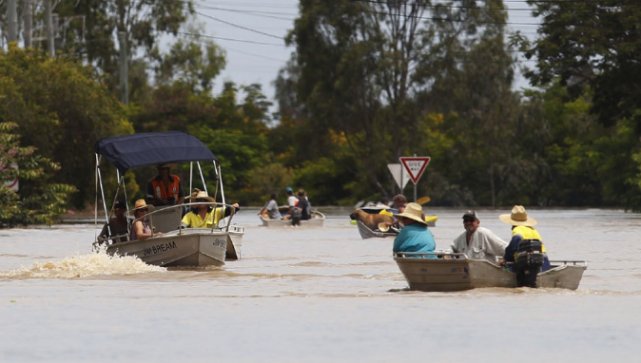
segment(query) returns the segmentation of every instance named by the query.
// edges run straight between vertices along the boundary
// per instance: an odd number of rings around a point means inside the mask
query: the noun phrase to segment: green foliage
[[[22,136],[22,142],[35,146],[44,158],[58,162],[62,168],[53,177],[52,182],[74,185],[79,192],[73,194],[71,202],[77,208],[83,207],[85,202],[93,197],[94,177],[91,171],[95,161],[93,148],[96,141],[103,137],[133,133],[132,127],[126,119],[125,110],[95,76],[89,68],[76,63],[73,59],[61,58],[51,59],[38,50],[20,50],[11,46],[8,52],[0,52],[0,92],[3,96],[0,102],[0,122],[12,121],[19,125],[18,133]]]
[[[65,205],[70,194],[77,190],[72,186],[65,184],[51,183],[52,174],[60,170],[60,165],[35,153],[36,149],[32,147],[21,147],[19,143],[19,135],[15,134],[18,125],[14,123],[0,123],[0,184],[0,227],[11,227],[19,224],[24,225],[38,223],[44,223],[51,224],[58,215],[66,211]],[[17,177],[19,181],[19,192],[15,192],[3,184],[7,181],[13,181]],[[18,170],[9,167],[17,164]]]
[[[534,14],[545,19],[538,31],[541,36],[533,43],[521,42],[528,58],[537,55],[537,69],[525,73],[537,85],[546,85],[558,79],[569,91],[568,96],[574,99],[583,95],[588,88],[592,89],[592,110],[605,126],[614,126],[618,120],[632,116],[639,107],[641,96],[641,87],[639,82],[641,71],[637,65],[638,55],[641,50],[641,39],[638,35],[638,26],[641,15],[641,3],[632,1],[592,1],[576,2],[568,1],[550,2],[528,1],[534,8]]]

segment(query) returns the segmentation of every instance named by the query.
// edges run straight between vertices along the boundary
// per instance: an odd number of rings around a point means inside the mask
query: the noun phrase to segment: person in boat
[[[157,175],[147,183],[147,200],[151,205],[159,206],[179,204],[183,204],[185,198],[180,179],[177,175],[170,174],[170,168],[168,164],[157,165]]]
[[[398,209],[399,213],[403,213],[408,202],[406,197],[401,194],[397,194],[399,195],[394,196],[392,201],[393,205],[393,208]]]
[[[421,205],[414,203],[408,203],[404,212],[396,215],[404,226],[400,232],[395,238],[393,248],[393,252],[434,252],[435,248],[435,242],[433,234],[427,227],[427,223],[424,218]],[[436,258],[436,256],[426,256],[430,258]]]
[[[140,199],[135,202],[133,211],[134,213],[135,220],[130,233],[130,241],[140,240],[144,240],[149,238],[163,235],[162,231],[154,234],[145,218],[146,214],[155,210],[154,205],[148,205],[144,199]]]
[[[452,247],[452,251],[456,253],[462,253],[471,259],[484,259],[494,264],[497,262],[497,258],[503,258],[505,250],[508,244],[489,229],[480,226],[480,221],[476,212],[472,210],[468,210],[463,215],[463,224],[465,231],[454,240]]]
[[[294,195],[293,190],[291,187],[286,187],[285,191],[286,191],[288,207],[289,207],[288,211],[283,218],[285,220],[289,220],[292,218],[292,214],[294,210],[298,205],[299,201]]]
[[[281,214],[280,214],[276,198],[277,198],[277,193],[273,193],[270,195],[270,199],[260,212],[259,215],[261,215],[266,218],[273,219],[281,219]]]
[[[127,241],[128,233],[128,222],[126,216],[126,209],[124,201],[118,200],[114,204],[113,210],[114,214],[109,220],[109,222],[104,225],[98,237],[98,242],[101,244],[110,237],[114,237],[113,242],[123,242]]]
[[[551,268],[542,239],[538,232],[533,228],[537,224],[536,220],[528,216],[524,207],[516,204],[512,209],[510,214],[505,214],[498,216],[501,221],[512,226],[512,238],[505,250],[504,256],[500,264],[511,263],[511,270],[516,273],[517,281],[517,287],[527,286],[528,287],[536,287],[536,282],[537,274]]]
[[[240,208],[238,203],[234,203],[231,207],[224,206],[215,208],[210,204],[206,203],[215,203],[214,198],[208,196],[208,195],[205,191],[201,191],[195,188],[193,193],[188,197],[195,201],[196,203],[190,212],[186,213],[182,220],[182,227],[189,228],[210,228],[218,226],[219,221],[233,213],[237,212]]]
[[[298,204],[297,206],[300,210],[301,217],[299,218],[302,220],[307,220],[311,219],[311,206],[307,197],[306,192],[302,189],[300,189],[297,193],[298,200]]]

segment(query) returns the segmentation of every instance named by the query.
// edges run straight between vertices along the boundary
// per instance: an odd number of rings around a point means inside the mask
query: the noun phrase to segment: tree
[[[623,203],[629,207],[641,210],[641,190],[637,182],[641,177],[639,160],[636,156],[641,148],[641,119],[640,115],[641,103],[641,71],[638,66],[638,56],[641,51],[641,39],[638,35],[638,20],[641,15],[641,2],[623,2],[611,0],[578,2],[568,1],[543,2],[529,1],[534,7],[533,14],[543,19],[539,32],[540,37],[532,43],[520,36],[520,44],[528,58],[536,56],[536,68],[525,73],[535,85],[549,85],[557,82],[568,90],[564,102],[571,102],[590,95],[590,110],[605,128],[601,130],[601,137],[587,145],[575,145],[572,149],[576,159],[598,161],[597,170],[608,170],[609,173],[598,173],[605,203]]]
[[[125,109],[120,104],[89,68],[76,63],[74,59],[58,58],[52,59],[39,50],[21,50],[12,45],[8,52],[0,52],[0,94],[4,95],[0,102],[0,122],[16,122],[19,126],[18,131],[24,143],[36,147],[43,157],[60,163],[61,169],[54,175],[52,180],[57,183],[74,185],[79,191],[72,195],[72,205],[78,208],[83,207],[85,202],[93,197],[94,177],[91,171],[95,161],[93,148],[96,141],[104,137],[133,133],[131,125],[126,119]]]
[[[486,134],[503,130],[500,123],[512,117],[504,115],[504,109],[492,102],[508,95],[514,104],[515,96],[510,94],[513,61],[506,53],[503,37],[506,13],[501,1],[487,1],[480,5],[475,1],[464,1],[458,6],[406,0],[390,2],[368,2],[338,1],[327,3],[312,1],[300,1],[300,15],[287,39],[288,43],[296,46],[295,65],[290,64],[278,80],[281,104],[296,112],[314,135],[327,135],[328,131],[343,135],[356,162],[352,175],[362,177],[372,189],[386,195],[390,184],[385,165],[403,155],[421,150],[426,140],[425,113],[447,109],[447,113],[474,108],[486,118],[477,122],[486,126]],[[494,62],[495,68],[482,67],[466,61],[467,52],[485,53],[474,59]],[[436,106],[439,90],[448,96],[458,96],[444,107]],[[497,91],[485,96],[486,90],[472,87],[484,75],[485,85]],[[487,165],[489,185],[493,185],[495,168]],[[466,84],[465,92],[457,94],[458,80]],[[464,105],[460,103],[471,94],[480,96]],[[492,153],[486,164],[497,158],[497,153]],[[290,92],[293,87],[296,91],[294,97]],[[282,78],[290,75],[289,82]]]
[[[60,170],[60,165],[36,153],[36,147],[22,147],[19,142],[20,136],[14,132],[18,127],[17,123],[3,122],[0,126],[0,206],[0,228],[11,227],[20,224],[24,225],[38,223],[44,223],[51,224],[58,215],[66,211],[65,207],[68,196],[76,190],[72,185],[51,183],[52,173]],[[19,192],[15,192],[3,184],[7,181],[14,180],[17,177],[19,181]],[[9,167],[13,165],[18,165],[18,170]]]

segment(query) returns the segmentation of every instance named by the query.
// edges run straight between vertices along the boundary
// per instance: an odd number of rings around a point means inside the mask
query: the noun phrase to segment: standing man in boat
[[[180,204],[183,204],[185,198],[180,179],[177,175],[170,174],[170,168],[168,164],[157,165],[157,176],[150,180],[147,185],[147,199],[150,204],[157,206]]]
[[[292,214],[294,211],[294,207],[295,209],[298,205],[299,201],[294,195],[293,190],[291,187],[286,187],[285,191],[287,196],[287,201],[289,209],[287,213],[283,218],[283,220],[289,220],[292,218]]]
[[[303,189],[299,189],[298,194],[297,192],[298,200],[298,208],[300,209],[301,213],[301,220],[307,220],[311,219],[311,206],[306,195],[306,193]]]
[[[453,252],[465,254],[469,259],[484,259],[494,264],[497,262],[497,258],[503,258],[505,250],[508,244],[489,229],[480,226],[480,221],[476,212],[472,210],[468,210],[463,215],[463,224],[465,231],[454,240],[452,247]]]
[[[404,212],[396,215],[399,220],[404,226],[400,233],[396,236],[393,247],[393,252],[434,252],[435,248],[435,242],[433,234],[427,227],[427,223],[424,218],[421,205],[416,203],[408,203]],[[427,256],[427,258],[434,258],[437,256]]]
[[[546,251],[539,233],[533,228],[537,224],[536,220],[528,216],[524,207],[516,204],[512,209],[510,214],[505,214],[498,216],[501,221],[512,226],[512,238],[508,246],[506,247],[504,256],[500,263],[512,262],[512,271],[516,273],[517,281],[517,287],[523,286],[537,288],[536,281],[538,273],[550,269],[550,262],[547,256]]]

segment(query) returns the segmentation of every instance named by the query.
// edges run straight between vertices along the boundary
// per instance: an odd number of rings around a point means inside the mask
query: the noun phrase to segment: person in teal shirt
[[[435,243],[434,236],[428,228],[424,218],[421,205],[414,203],[408,203],[404,212],[396,215],[396,216],[404,226],[401,231],[395,239],[393,249],[393,253],[404,252],[434,252],[435,248]],[[436,256],[425,256],[429,258],[436,258]]]

